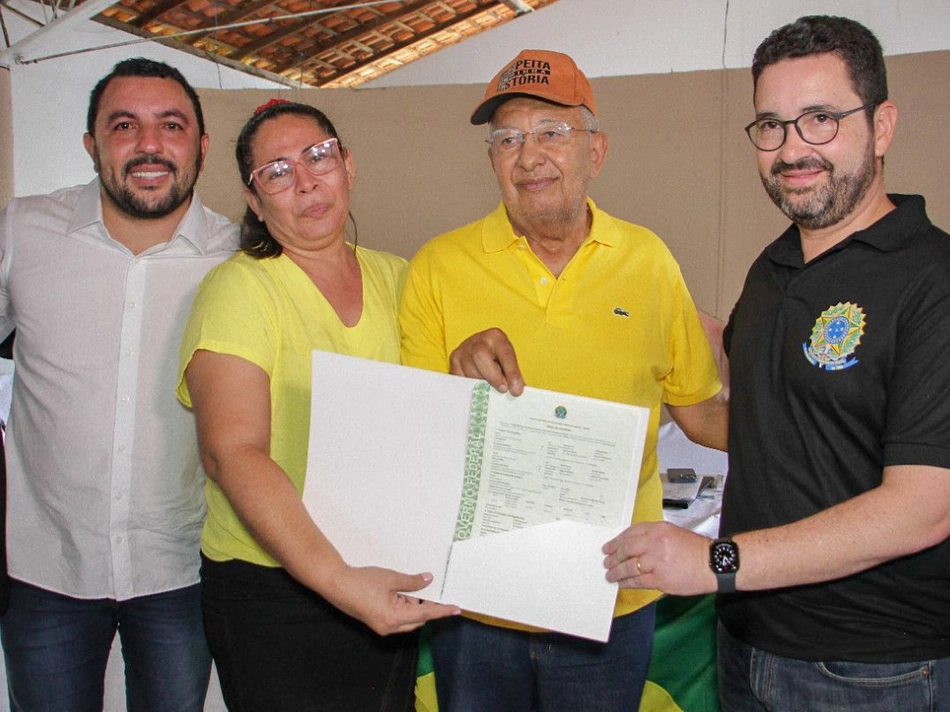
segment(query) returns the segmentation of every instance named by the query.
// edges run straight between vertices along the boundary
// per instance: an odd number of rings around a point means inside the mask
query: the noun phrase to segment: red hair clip
[[[274,106],[285,104],[289,104],[293,102],[285,99],[275,98],[259,106],[254,110],[253,115],[255,116],[268,109]]]

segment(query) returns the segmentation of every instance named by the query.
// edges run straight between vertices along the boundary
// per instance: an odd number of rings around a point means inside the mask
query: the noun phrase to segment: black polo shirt
[[[950,468],[950,236],[929,223],[922,196],[889,196],[898,207],[868,229],[855,233],[805,266],[795,225],[764,250],[751,268],[724,337],[730,361],[730,469],[724,497],[721,531],[726,535],[793,522],[879,486],[886,465],[919,464]],[[729,631],[743,641],[780,655],[801,659],[894,662],[950,656],[950,542],[833,582],[784,589],[719,596],[719,615]]]

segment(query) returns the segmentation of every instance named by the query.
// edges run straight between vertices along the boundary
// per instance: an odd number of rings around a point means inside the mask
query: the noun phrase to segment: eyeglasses
[[[266,194],[271,195],[281,192],[295,184],[295,167],[300,164],[309,173],[314,176],[320,176],[332,172],[339,164],[339,143],[337,138],[332,138],[321,143],[315,144],[303,150],[297,160],[280,159],[266,164],[252,171],[251,176],[247,183],[248,188],[255,179],[260,187]]]
[[[783,146],[787,138],[788,125],[793,125],[801,139],[810,145],[822,145],[831,142],[837,135],[840,121],[845,117],[876,106],[878,102],[872,102],[848,111],[836,112],[821,110],[806,112],[794,119],[783,121],[771,118],[758,119],[746,126],[745,130],[754,146],[761,151],[776,151]]]
[[[504,128],[493,131],[486,141],[495,153],[510,153],[520,148],[530,135],[543,147],[555,148],[563,146],[569,142],[572,132],[580,132],[595,133],[592,129],[572,127],[562,122],[547,122],[528,132],[524,132],[513,128]]]

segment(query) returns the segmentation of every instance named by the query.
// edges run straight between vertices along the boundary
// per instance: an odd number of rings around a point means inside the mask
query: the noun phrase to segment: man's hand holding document
[[[465,610],[602,641],[608,638],[617,587],[605,580],[601,546],[631,523],[649,413],[648,409],[529,388],[519,398],[493,390],[486,382],[328,353],[314,352],[310,443],[304,501],[311,515],[350,565],[379,565],[402,571],[433,571],[434,582],[412,596],[459,605]]]

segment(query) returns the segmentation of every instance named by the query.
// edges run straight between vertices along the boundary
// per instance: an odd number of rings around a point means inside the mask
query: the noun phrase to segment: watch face
[[[720,541],[713,544],[710,551],[710,564],[714,572],[719,573],[731,573],[737,571],[739,563],[738,548],[732,541]]]

